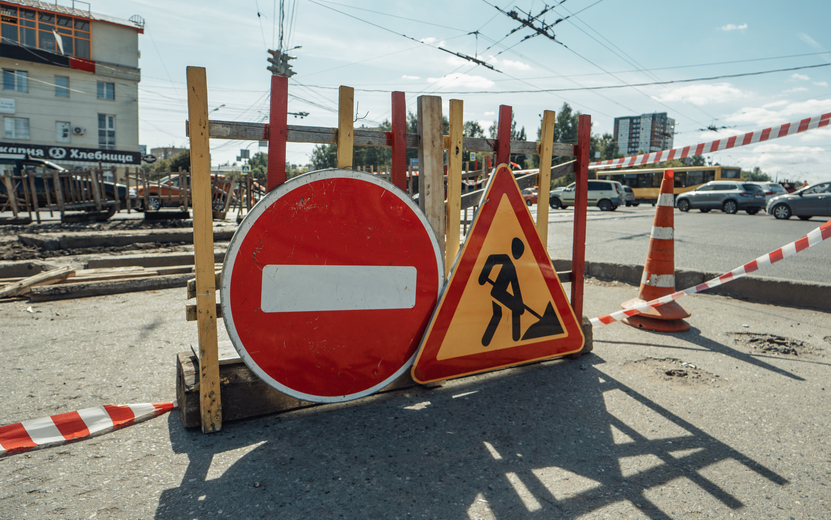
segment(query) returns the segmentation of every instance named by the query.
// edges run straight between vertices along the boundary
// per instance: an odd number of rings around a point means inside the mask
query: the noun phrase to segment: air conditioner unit
[[[85,133],[85,129],[77,126],[73,128],[73,134],[78,135],[84,135]]]

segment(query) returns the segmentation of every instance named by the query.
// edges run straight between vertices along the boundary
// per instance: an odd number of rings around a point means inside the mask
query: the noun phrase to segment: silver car
[[[787,219],[794,215],[803,220],[808,220],[814,216],[831,216],[831,182],[824,182],[809,186],[789,194],[772,198],[767,204],[767,212],[778,219]]]
[[[766,204],[773,198],[778,196],[788,194],[787,190],[781,185],[775,182],[749,182],[752,184],[758,185],[764,191],[765,195]]]
[[[712,209],[718,209],[730,214],[734,214],[743,209],[750,215],[754,215],[765,208],[765,196],[762,188],[755,184],[747,182],[716,180],[702,185],[694,190],[678,195],[676,199],[676,207],[684,213],[692,209],[698,209],[705,214]]]

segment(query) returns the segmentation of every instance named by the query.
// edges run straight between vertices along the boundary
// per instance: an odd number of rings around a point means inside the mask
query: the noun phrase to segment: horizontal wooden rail
[[[264,123],[249,123],[229,121],[209,121],[209,138],[236,140],[267,140],[269,133],[269,125]],[[337,128],[288,125],[287,141],[300,143],[333,144],[337,142]],[[392,132],[356,128],[354,132],[354,146],[391,146]],[[463,137],[463,147],[464,151],[483,152],[494,152],[496,139]],[[539,143],[534,141],[511,141],[511,154],[539,154]],[[574,145],[561,143],[553,143],[552,156],[571,156],[575,154]],[[406,148],[418,148],[418,134],[406,134]],[[444,148],[448,148],[448,137],[445,136]]]

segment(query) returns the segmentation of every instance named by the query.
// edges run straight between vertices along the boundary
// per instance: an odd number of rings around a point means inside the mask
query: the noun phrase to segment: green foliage
[[[761,182],[771,182],[773,181],[770,176],[762,171],[760,167],[756,166],[752,171],[741,171],[741,179],[746,181]]]
[[[310,157],[310,161],[313,170],[318,170],[336,167],[336,158],[337,146],[334,144],[327,144],[325,145],[319,145],[314,148]]]
[[[191,166],[190,155],[189,149],[188,151],[184,151],[170,158],[170,171],[178,171],[180,168],[184,171],[189,171]]]
[[[255,179],[262,180],[266,179],[267,175],[268,153],[258,152],[251,157],[248,163],[252,174]]]

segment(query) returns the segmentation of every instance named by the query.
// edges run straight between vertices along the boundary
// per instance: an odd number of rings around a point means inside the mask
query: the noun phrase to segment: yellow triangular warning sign
[[[540,239],[511,170],[505,165],[500,165],[486,187],[481,206],[424,336],[412,373],[415,380],[422,383],[450,378],[577,352],[582,348],[584,340],[582,331]]]

